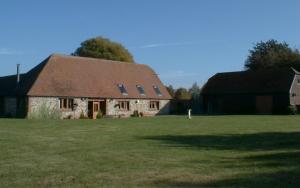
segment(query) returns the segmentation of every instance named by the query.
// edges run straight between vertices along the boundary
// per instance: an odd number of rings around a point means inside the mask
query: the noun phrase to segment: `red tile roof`
[[[18,90],[20,94],[31,96],[59,96],[99,98],[114,98],[155,99],[169,99],[171,98],[168,92],[154,71],[149,66],[140,64],[128,63],[107,60],[54,54],[49,57],[22,77],[20,86]],[[129,95],[122,95],[118,87],[118,84],[124,84]],[[146,94],[145,96],[140,95],[136,87],[138,85],[143,86]],[[162,96],[158,96],[152,86],[158,86],[162,92]]]

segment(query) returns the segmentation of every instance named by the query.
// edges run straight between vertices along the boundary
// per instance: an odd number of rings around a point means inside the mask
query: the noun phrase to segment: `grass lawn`
[[[5,119],[0,119],[0,187],[19,187],[23,188],[30,187],[171,187],[294,187],[300,187],[300,116],[212,116],[194,117],[191,121],[182,116],[163,116],[152,118],[144,118],[88,120],[74,120],[48,121]]]

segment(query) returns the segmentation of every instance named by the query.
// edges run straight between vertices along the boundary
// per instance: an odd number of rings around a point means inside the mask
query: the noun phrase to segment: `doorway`
[[[106,101],[104,100],[105,101],[100,101],[100,110],[102,113],[102,115],[106,115]]]
[[[97,115],[99,114],[100,110],[104,116],[105,115],[106,109],[106,102],[102,100],[101,101],[99,100],[90,100],[88,103],[88,117],[91,119],[97,119]]]

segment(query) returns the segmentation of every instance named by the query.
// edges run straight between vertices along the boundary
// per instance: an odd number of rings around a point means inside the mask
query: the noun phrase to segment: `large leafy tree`
[[[85,41],[81,43],[81,46],[71,55],[85,57],[90,57],[102,59],[112,60],[125,62],[132,63],[134,62],[133,56],[130,53],[122,44],[115,42],[112,41],[106,38],[100,37],[95,37],[97,38],[92,38]]]
[[[249,55],[245,63],[245,67],[246,69],[255,70],[265,69],[276,68],[293,67],[299,70],[300,68],[300,54],[298,50],[296,49],[291,48],[286,42],[279,42],[273,39],[265,42],[262,42],[256,43],[253,49],[249,50]]]

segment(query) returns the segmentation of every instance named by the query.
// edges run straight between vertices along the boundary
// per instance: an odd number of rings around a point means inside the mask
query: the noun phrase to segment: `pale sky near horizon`
[[[55,0],[49,1],[32,1],[2,0],[0,4],[0,76],[15,74],[16,70],[16,64],[20,62],[22,72],[26,72],[32,68],[52,53],[70,54],[86,39],[98,36],[102,36],[121,43],[131,52],[138,63],[150,65],[159,75],[165,85],[171,84],[177,87],[189,87],[195,82],[202,86],[208,78],[218,72],[243,70],[243,65],[249,50],[256,42],[273,38],[280,41],[285,41],[295,48],[300,48],[300,0],[181,0],[126,0],[94,1],[90,0],[82,1]]]

